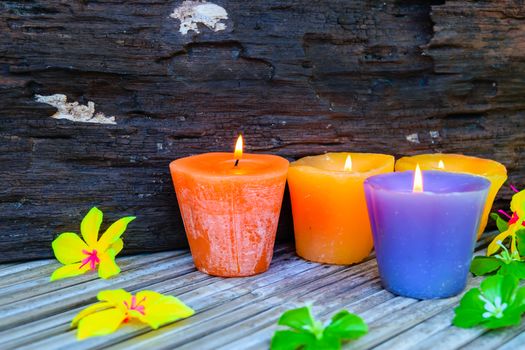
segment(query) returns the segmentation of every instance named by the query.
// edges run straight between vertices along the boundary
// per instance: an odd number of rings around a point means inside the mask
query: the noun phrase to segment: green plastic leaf
[[[480,287],[481,291],[484,297],[489,300],[495,300],[498,296],[504,301],[504,295],[506,296],[510,290],[514,289],[517,282],[515,278],[510,277],[506,276],[493,276],[482,280]],[[505,281],[507,283],[504,285]]]
[[[356,339],[364,335],[368,332],[368,328],[367,324],[363,320],[363,319],[356,315],[351,313],[346,310],[342,310],[332,317],[331,323],[325,328],[323,335],[326,336],[334,336],[341,339],[347,340],[352,339]]]
[[[350,314],[350,312],[346,310],[341,310],[332,316],[330,324],[332,324],[340,319],[341,319]]]
[[[278,325],[287,326],[294,329],[301,331],[308,331],[314,327],[315,323],[310,308],[305,306],[300,308],[289,310],[283,313],[278,322]]]
[[[525,278],[525,262],[516,260],[506,261],[499,257],[493,256],[489,257],[483,256],[477,256],[473,259],[470,270],[473,274],[478,276],[487,274],[492,273],[497,271],[499,275],[512,275],[520,280]]]
[[[519,283],[517,278],[510,274],[506,275],[499,274],[487,278],[482,282],[479,289],[475,288],[468,291],[463,297],[459,305],[455,310],[455,317],[453,320],[453,324],[459,327],[468,328],[480,324],[487,328],[492,329],[515,325],[521,323],[521,316],[525,310],[525,287],[519,288]]]
[[[299,332],[288,330],[280,330],[275,332],[272,338],[270,346],[270,350],[294,350],[303,347],[307,348],[316,342],[315,336],[311,333],[307,333]]]
[[[517,246],[518,250],[518,251],[521,257],[525,257],[525,229],[520,229],[516,231]]]
[[[525,287],[520,287],[516,293],[515,300],[515,304],[518,309],[523,313],[525,312]]]
[[[320,339],[316,339],[314,343],[308,345],[303,349],[308,350],[340,350],[341,348],[341,341],[338,337],[332,336],[324,336]]]
[[[319,322],[314,319],[308,306],[286,311],[279,319],[278,325],[291,327],[293,330],[279,330],[275,332],[272,338],[270,350],[293,350],[297,349],[312,350],[337,350],[341,349],[341,342],[345,340],[355,339],[367,333],[368,328],[365,322],[359,317],[345,310],[341,310],[333,316],[330,323],[326,328]]]
[[[504,264],[503,263],[498,273],[502,275],[512,275],[517,278],[520,279],[525,279],[525,262],[520,262],[516,261],[508,264]]]
[[[484,305],[483,301],[479,298],[481,294],[479,288],[473,288],[468,291],[463,297],[460,302],[460,304],[455,310],[455,316],[452,322],[455,326],[463,328],[469,328],[481,323],[485,320],[482,315],[484,311]]]
[[[494,257],[476,256],[471,263],[470,272],[477,276],[484,275],[489,273],[494,272],[500,268],[503,263],[502,261]]]
[[[499,319],[495,318],[490,319],[490,320],[483,324],[486,328],[493,329],[519,325],[521,322],[521,315],[523,312],[515,308],[511,310],[506,311],[505,317]]]
[[[508,228],[508,223],[500,217],[500,215],[496,213],[491,213],[490,216],[492,219],[496,221],[496,224],[499,231],[502,232],[506,231]]]
[[[502,276],[502,284],[503,294],[507,294],[509,298],[504,298],[502,301],[508,305],[504,313],[504,317],[498,318],[490,318],[487,322],[483,324],[486,328],[492,329],[510,326],[520,325],[522,315],[525,311],[525,287],[518,288],[518,280],[511,275]],[[514,286],[514,290],[510,291],[511,286]]]

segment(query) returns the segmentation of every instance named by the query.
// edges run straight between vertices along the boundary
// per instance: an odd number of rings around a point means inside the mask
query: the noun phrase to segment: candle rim
[[[218,159],[222,156],[231,158],[232,171],[234,168],[234,163],[235,161],[232,153],[224,152],[208,152],[179,158],[170,162],[169,167],[171,171],[176,171],[189,172],[193,174],[198,174],[199,177],[206,178],[210,180],[216,180],[221,181],[231,179],[236,179],[237,182],[240,178],[248,180],[252,178],[262,179],[271,178],[282,175],[286,176],[289,165],[289,161],[281,156],[270,154],[265,154],[243,153],[243,158],[241,162],[249,162],[255,160],[261,161],[262,160],[273,159],[273,162],[278,162],[278,164],[270,163],[269,167],[262,172],[238,174],[234,173],[220,173],[207,171],[203,168],[187,164],[188,160],[203,157],[217,157]],[[220,159],[221,162],[228,159]]]
[[[422,170],[423,178],[423,183],[428,182],[428,176],[445,176],[468,179],[474,182],[477,182],[472,189],[466,189],[443,192],[429,190],[426,185],[423,192],[413,192],[412,186],[413,182],[414,170],[407,170],[375,175],[370,177],[365,180],[364,185],[372,188],[377,191],[381,191],[388,192],[408,194],[441,196],[458,195],[468,193],[488,192],[491,182],[486,178],[479,175],[433,170]],[[380,179],[397,176],[409,176],[405,174],[410,174],[408,183],[406,188],[402,189],[388,188],[377,183]]]
[[[367,175],[371,176],[385,169],[392,168],[395,161],[395,157],[391,155],[378,153],[352,152],[328,152],[323,154],[311,155],[302,157],[290,163],[290,168],[296,168],[311,170],[318,173],[328,174],[333,176],[350,177],[362,178],[362,177]],[[343,167],[339,170],[333,170],[321,168],[310,164],[298,164],[299,162],[307,159],[308,158],[313,158],[325,156],[335,154],[340,154],[351,155],[353,164],[353,171],[345,171]],[[355,170],[357,160],[361,155],[368,156],[383,157],[384,162],[378,166],[362,172]]]
[[[396,160],[395,165],[395,171],[397,172],[406,170],[398,170],[398,165],[402,165],[404,163],[412,165],[415,167],[419,161],[420,166],[425,163],[421,158],[426,157],[435,158],[436,162],[442,160],[445,165],[445,171],[453,173],[466,173],[461,171],[451,169],[447,165],[447,158],[464,159],[471,161],[475,160],[483,162],[486,167],[474,175],[477,175],[495,177],[503,177],[507,178],[507,168],[501,163],[492,159],[484,158],[456,153],[422,153],[409,156],[404,156]],[[443,170],[436,167],[432,166],[432,170]],[[489,167],[490,164],[493,167]]]

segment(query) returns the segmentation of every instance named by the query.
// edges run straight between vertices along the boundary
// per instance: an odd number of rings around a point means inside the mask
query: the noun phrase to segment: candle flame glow
[[[243,139],[241,134],[240,134],[236,142],[234,154],[234,159],[237,161],[241,159],[243,154]]]
[[[414,175],[413,192],[423,192],[423,180],[421,170],[419,164],[417,164]]]
[[[344,171],[352,171],[352,160],[351,155],[347,155],[347,156],[344,167]]]
[[[444,162],[441,160],[439,160],[438,167],[440,169],[444,170],[445,168]]]

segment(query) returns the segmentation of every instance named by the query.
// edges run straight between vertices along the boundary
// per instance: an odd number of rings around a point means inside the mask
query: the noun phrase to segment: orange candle
[[[408,157],[404,157],[396,161],[395,168],[396,171],[414,170],[418,162],[422,170],[443,170],[449,172],[464,173],[482,176],[488,179],[491,183],[480,225],[478,233],[478,239],[484,231],[486,227],[489,215],[495,198],[499,190],[507,178],[507,172],[505,166],[498,162],[491,160],[457,154],[446,154],[437,153],[433,154],[424,154]]]
[[[275,237],[289,162],[285,159],[275,155],[242,154],[242,140],[240,137],[235,154],[227,153],[209,153],[179,159],[171,162],[170,169],[190,248],[197,269],[211,275],[227,277],[247,276],[261,273],[267,270],[272,259]]]
[[[356,153],[329,153],[324,155],[306,157],[290,164],[288,175],[288,182],[291,196],[296,246],[297,254],[305,259],[317,262],[335,264],[349,264],[359,262],[368,256],[373,246],[372,237],[364,191],[363,181],[370,176],[382,173],[392,172],[394,168],[394,158],[388,155]]]

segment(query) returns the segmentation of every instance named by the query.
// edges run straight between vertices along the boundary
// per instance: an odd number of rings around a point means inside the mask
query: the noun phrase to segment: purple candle
[[[459,294],[465,287],[476,239],[476,235],[490,184],[486,178],[464,174],[456,174],[439,171],[423,171],[423,190],[418,192],[414,185],[414,171],[407,171],[379,175],[368,178],[364,183],[366,198],[379,270],[383,286],[388,290],[398,295],[420,299],[443,298]]]

